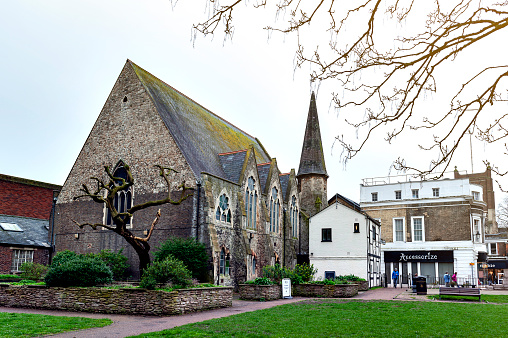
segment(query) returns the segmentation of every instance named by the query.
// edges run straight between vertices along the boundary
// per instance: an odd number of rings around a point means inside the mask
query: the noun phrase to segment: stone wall
[[[233,289],[229,287],[200,288],[176,290],[171,292],[146,290],[137,288],[111,289],[99,288],[68,288],[37,286],[12,286],[5,284],[0,284],[0,306],[44,309],[119,314],[150,315],[173,315],[232,306],[232,299]]]
[[[264,285],[244,284],[240,284],[239,289],[240,299],[251,300],[274,300],[282,298],[282,290],[281,285],[275,284],[277,285]]]
[[[334,285],[312,284],[299,284],[297,285],[293,285],[293,295],[296,296],[313,297],[336,298],[349,298],[354,296],[358,294],[358,284],[344,284]]]

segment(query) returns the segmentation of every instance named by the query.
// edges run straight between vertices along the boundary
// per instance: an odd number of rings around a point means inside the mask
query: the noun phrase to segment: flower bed
[[[347,298],[352,297],[358,294],[358,284],[338,284],[334,285],[316,284],[299,284],[297,285],[293,285],[293,295],[296,296],[313,297],[336,298]]]
[[[249,300],[274,300],[282,298],[282,292],[281,285],[276,284],[272,285],[267,285],[245,284],[239,284],[239,291],[240,299]]]
[[[62,287],[30,286],[11,286],[3,283],[0,287],[0,306],[45,309],[75,311],[143,315],[173,315],[232,306],[232,297],[233,291],[232,287],[221,287],[180,289],[169,292],[136,288],[129,288],[119,289]]]

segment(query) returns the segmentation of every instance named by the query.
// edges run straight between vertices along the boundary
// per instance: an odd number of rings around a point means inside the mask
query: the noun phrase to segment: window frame
[[[322,228],[321,231],[321,236],[322,238],[321,242],[332,242],[332,228]]]
[[[119,191],[115,196],[113,203],[114,206],[119,213],[125,212],[133,207],[134,193],[134,187],[131,185],[128,189]],[[109,226],[116,226],[112,218],[110,211],[104,203],[104,215],[103,224]],[[113,177],[122,177],[116,173],[120,170],[126,170],[124,165],[121,160],[113,172]],[[133,228],[133,221],[134,215],[132,215],[130,219],[128,224],[126,224],[126,228],[131,229]],[[107,230],[106,228],[102,227],[102,230]],[[107,197],[107,190],[104,197]],[[126,181],[129,178],[125,178]]]
[[[478,201],[482,200],[480,198],[480,192],[476,191],[472,191],[472,194],[473,200]]]
[[[217,207],[215,213],[215,221],[221,223],[231,225],[232,223],[232,213],[230,205],[230,199],[227,193],[223,192],[218,197],[216,201],[217,201]],[[223,209],[224,202],[226,205],[226,209]],[[223,199],[221,198],[224,197]]]
[[[403,217],[395,217],[397,218],[393,218],[392,222],[393,228],[393,242],[406,242],[406,233],[405,218]],[[402,240],[397,240],[397,236],[396,222],[397,220],[401,220],[402,222]]]
[[[244,228],[252,230],[256,230],[257,226],[257,204],[258,196],[256,186],[256,181],[253,176],[249,176],[247,180],[245,191],[245,208],[246,216],[244,226]]]
[[[489,243],[489,254],[492,255],[498,255],[497,242],[493,242]],[[492,252],[492,246],[493,244],[495,248],[495,252]]]
[[[401,190],[397,190],[393,192],[395,192],[395,200],[401,200],[402,198],[402,192]]]
[[[425,242],[425,231],[424,216],[412,216],[411,219],[411,236],[412,242]],[[416,239],[415,233],[416,235],[415,225],[415,221],[416,219],[420,219],[421,221],[421,240],[416,240],[415,237]]]
[[[412,189],[412,198],[415,199],[419,199],[419,189]]]
[[[20,272],[21,270],[21,265],[26,262],[33,262],[34,254],[34,250],[26,249],[18,248],[20,249],[13,249],[11,255],[11,271],[14,272]]]
[[[432,191],[433,197],[440,197],[440,188],[432,188]]]
[[[353,231],[354,229],[354,233],[360,233],[360,224],[359,222],[355,222],[354,224]]]
[[[378,192],[372,192],[371,195],[371,201],[373,202],[377,202],[378,200]]]

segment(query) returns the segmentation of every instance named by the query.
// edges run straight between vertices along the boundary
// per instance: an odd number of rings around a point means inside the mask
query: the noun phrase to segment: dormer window
[[[396,200],[400,200],[401,198],[401,191],[399,190],[397,191],[395,191],[395,198]]]
[[[378,201],[378,194],[377,192],[373,192],[372,194],[371,192],[372,200],[373,202]]]

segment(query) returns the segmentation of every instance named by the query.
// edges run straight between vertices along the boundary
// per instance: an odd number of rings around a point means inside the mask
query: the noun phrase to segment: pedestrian
[[[398,269],[396,267],[392,273],[392,278],[395,289],[397,286],[399,275]]]
[[[450,282],[451,278],[447,270],[444,275],[444,278],[445,286],[448,287],[450,286]]]
[[[457,284],[457,274],[455,271],[454,274],[451,276],[452,284],[451,284],[454,288]]]

